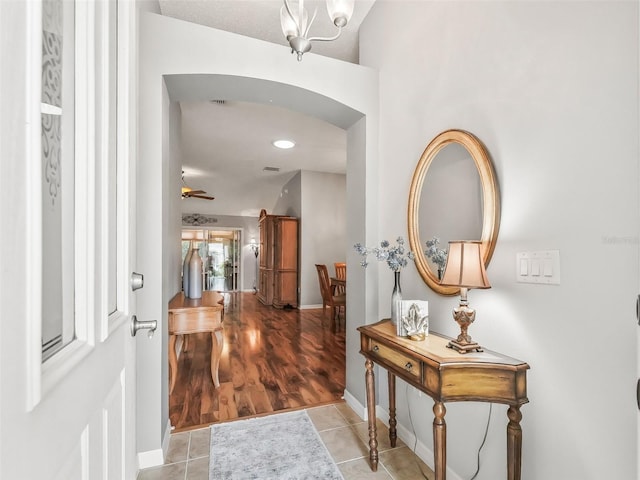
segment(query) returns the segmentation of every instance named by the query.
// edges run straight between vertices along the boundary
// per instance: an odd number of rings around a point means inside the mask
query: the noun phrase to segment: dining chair
[[[331,283],[326,265],[322,264],[315,264],[317,270],[320,288],[323,301],[323,315],[325,312],[328,305],[331,309],[331,319],[335,326],[336,324],[336,320],[341,308],[344,308],[346,314],[346,295],[343,293],[337,293]]]
[[[334,262],[335,276],[337,279],[346,281],[346,263],[342,262]],[[346,289],[344,285],[336,285],[336,293],[340,293],[342,294],[346,293]]]

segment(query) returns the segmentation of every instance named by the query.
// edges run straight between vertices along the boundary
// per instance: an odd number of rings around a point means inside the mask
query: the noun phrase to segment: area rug
[[[319,436],[306,412],[305,410],[272,415],[263,417],[212,425],[209,476],[209,480],[244,480],[249,479],[272,480],[344,480],[340,472]]]

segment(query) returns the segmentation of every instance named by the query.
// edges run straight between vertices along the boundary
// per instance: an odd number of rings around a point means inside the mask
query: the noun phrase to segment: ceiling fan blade
[[[194,198],[198,198],[210,200],[214,200],[216,198],[209,196],[201,195],[195,194],[197,195],[189,195]]]
[[[189,196],[191,196],[201,194],[205,194],[206,192],[202,190],[191,190],[187,192],[184,192]]]

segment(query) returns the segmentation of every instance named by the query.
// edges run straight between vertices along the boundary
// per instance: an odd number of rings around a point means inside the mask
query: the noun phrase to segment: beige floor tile
[[[376,421],[376,438],[378,442],[378,451],[380,452],[391,449],[389,437],[389,429],[379,420]],[[358,424],[354,425],[359,438],[368,446],[369,444],[368,422]],[[406,446],[398,437],[396,440],[396,448]]]
[[[315,427],[319,432],[321,431],[348,426],[348,423],[333,404],[326,406],[309,409],[307,409],[307,413],[312,421]]]
[[[368,457],[341,463],[338,466],[345,480],[394,480],[385,469],[380,464],[376,472],[371,471],[368,461]]]
[[[359,439],[355,430],[351,427],[343,427],[320,432],[320,436],[335,462],[338,463],[363,457],[368,455],[368,449]]]
[[[180,432],[182,433],[171,434],[170,441],[165,460],[165,464],[169,464],[187,460],[190,436],[189,432]]]
[[[187,471],[186,480],[209,480],[209,457],[202,457],[196,459],[190,460],[187,465]]]
[[[210,450],[210,428],[204,428],[191,431],[190,445],[189,450],[189,459],[192,459],[202,457],[209,456]]]
[[[186,462],[179,462],[181,463],[176,463],[153,468],[145,469],[140,472],[137,478],[139,480],[177,480],[185,478],[186,466]]]
[[[361,423],[364,421],[350,406],[345,403],[334,404],[336,408],[349,424],[354,424]]]
[[[410,480],[423,479],[434,480],[435,476],[433,471],[407,447],[393,449],[380,453],[379,460],[390,473],[395,480]]]

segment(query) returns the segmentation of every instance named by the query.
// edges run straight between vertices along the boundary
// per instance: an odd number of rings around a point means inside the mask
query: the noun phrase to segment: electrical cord
[[[480,455],[486,441],[492,413],[492,408],[493,404],[489,402],[489,411],[485,430],[482,441],[477,453],[477,467],[476,471],[470,479],[470,480],[474,480],[480,472]],[[408,384],[405,384],[405,397],[410,424],[413,436],[414,436],[414,445],[412,451],[416,456],[417,441],[418,441],[412,418],[408,392]],[[416,459],[415,462],[423,478],[429,480],[429,478],[423,471]]]
[[[414,428],[409,400],[408,389],[409,384],[405,384],[405,398],[407,406],[407,410],[409,418],[413,436],[414,436],[414,446],[412,450],[415,456],[417,457],[416,453],[417,443],[418,439]],[[417,461],[414,456],[414,460],[419,471],[424,479],[429,480],[429,478],[423,471],[418,461]]]
[[[492,412],[492,402],[489,405],[489,412],[486,426],[484,434],[483,439],[477,453],[477,469],[473,476],[469,480],[474,480],[477,476],[480,470],[480,454],[482,449],[485,444],[488,433],[489,426]]]

